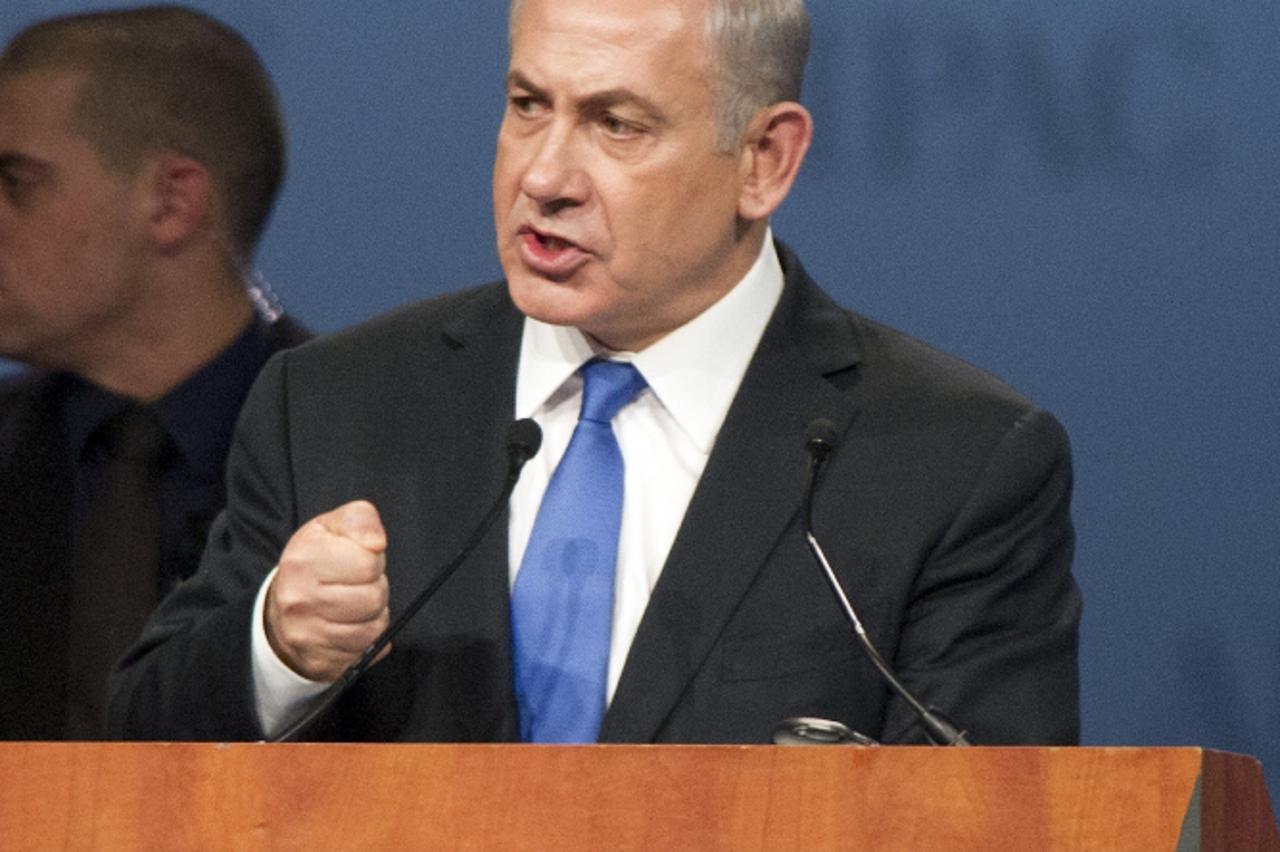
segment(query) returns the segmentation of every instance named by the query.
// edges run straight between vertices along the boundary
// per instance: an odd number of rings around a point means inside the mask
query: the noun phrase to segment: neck
[[[708,276],[704,287],[687,294],[682,302],[665,306],[668,312],[659,327],[623,336],[584,328],[580,330],[589,338],[604,348],[617,352],[640,352],[700,315],[727,295],[747,274],[758,260],[769,225],[768,219],[749,222],[743,220],[734,238],[732,260],[719,269],[714,277]]]
[[[158,296],[123,324],[118,333],[97,348],[76,371],[85,379],[107,390],[143,402],[151,402],[165,395],[213,360],[242,334],[253,320],[254,307],[239,280],[221,280],[209,286],[168,289],[169,298]]]

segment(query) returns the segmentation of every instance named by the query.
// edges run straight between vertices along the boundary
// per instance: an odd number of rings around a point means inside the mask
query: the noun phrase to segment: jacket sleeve
[[[1031,410],[1014,423],[997,445],[975,485],[916,579],[894,663],[901,679],[926,704],[942,709],[977,744],[1073,744],[1079,741],[1077,638],[1082,599],[1070,572],[1075,539],[1069,510],[1072,482],[1069,446],[1063,428],[1044,411]],[[887,742],[920,742],[924,736],[910,708],[896,696],[890,702],[883,734]]]

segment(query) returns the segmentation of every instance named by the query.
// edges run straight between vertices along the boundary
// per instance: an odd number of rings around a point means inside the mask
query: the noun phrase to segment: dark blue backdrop
[[[1274,795],[1280,790],[1280,600],[1275,539],[1280,532],[1280,365],[1277,222],[1280,218],[1280,5],[1273,0],[1053,0],[810,0],[816,35],[807,96],[819,135],[798,187],[775,223],[820,281],[843,301],[993,370],[1058,414],[1072,434],[1077,466],[1078,575],[1087,602],[1081,653],[1085,735],[1089,744],[1198,744],[1260,755]],[[502,107],[506,3],[209,0],[198,3],[244,31],[260,50],[280,86],[291,129],[291,173],[258,263],[293,312],[320,330],[345,326],[402,302],[495,277],[488,183],[492,141]],[[91,4],[5,0],[0,37],[38,17]]]

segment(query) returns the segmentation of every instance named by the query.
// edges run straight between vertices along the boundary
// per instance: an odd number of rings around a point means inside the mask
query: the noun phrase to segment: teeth
[[[552,251],[558,251],[562,250],[568,246],[567,242],[561,239],[553,237],[547,237],[544,242],[546,248]]]

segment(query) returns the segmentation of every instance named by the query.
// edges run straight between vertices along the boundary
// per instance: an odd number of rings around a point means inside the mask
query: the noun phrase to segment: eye
[[[601,128],[610,136],[617,139],[628,139],[641,135],[645,130],[640,126],[607,112],[601,114],[599,121]]]
[[[508,96],[509,109],[518,115],[528,117],[536,115],[541,105],[539,99],[531,95],[522,93],[513,93]]]

